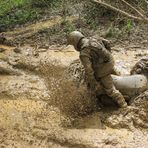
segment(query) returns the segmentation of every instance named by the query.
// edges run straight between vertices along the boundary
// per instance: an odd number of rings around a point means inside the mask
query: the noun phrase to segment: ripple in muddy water
[[[18,124],[23,127],[23,126],[27,126],[26,123],[26,122],[30,122],[28,121],[26,121],[25,118],[26,114],[28,117],[28,115],[35,116],[41,114],[46,108],[46,106],[47,104],[41,101],[36,101],[20,99],[18,100],[10,100],[7,98],[1,98],[0,103],[1,108],[0,109],[0,126],[3,127],[7,128],[10,127],[14,127],[16,123],[17,124]],[[31,120],[30,123],[31,124],[32,124]]]

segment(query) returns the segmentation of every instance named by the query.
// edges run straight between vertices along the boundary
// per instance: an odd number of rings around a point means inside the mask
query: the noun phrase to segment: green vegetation
[[[8,14],[10,11],[11,13],[11,10],[17,7],[19,7],[26,4],[28,1],[26,0],[10,0],[4,1],[6,0],[1,0],[0,3],[1,8],[0,6],[1,10],[0,8],[0,16],[2,16]]]
[[[56,25],[50,29],[48,28],[41,30],[40,34],[43,34],[43,36],[47,36],[48,40],[52,35],[62,36],[76,29],[80,30],[84,32],[99,31],[100,28],[107,30],[105,36],[108,37],[119,37],[124,34],[128,34],[132,31],[135,26],[137,22],[132,20],[127,17],[123,17],[120,13],[113,11],[103,6],[92,2],[87,0],[0,0],[0,32],[3,32],[9,29],[11,30],[15,27],[20,27],[20,25],[24,25],[30,23],[47,19],[51,17],[61,16],[63,19],[62,23]],[[148,15],[148,11],[146,7],[146,3],[145,0],[126,0],[146,16]],[[130,9],[120,1],[116,0],[115,1],[107,0],[103,0],[112,6],[114,6],[132,14],[136,13],[135,11]],[[70,16],[73,15],[79,15],[79,19],[73,23],[65,20],[66,16]]]
[[[96,3],[89,2],[85,4],[84,7],[83,11],[84,15],[84,19],[86,20],[87,24],[89,24],[92,29],[96,29],[96,28],[99,24],[104,23],[101,21],[110,21],[114,19],[115,13],[107,9],[105,9],[105,8],[95,4]],[[102,20],[102,17],[104,19]]]
[[[10,29],[16,26],[24,24],[28,22],[33,22],[31,21],[42,19],[47,16],[48,17],[52,15],[63,15],[61,16],[67,15],[68,11],[67,12],[68,5],[66,4],[70,3],[66,0],[36,0],[38,1],[32,0],[0,0],[0,32],[3,31],[4,31],[9,28]]]
[[[1,0],[0,3],[0,17],[1,17],[0,21],[0,25],[1,31],[6,30],[4,29],[15,27],[16,25],[20,25],[28,22],[29,21],[33,21],[31,20],[37,19],[38,15],[40,12],[40,10],[36,8],[31,7],[31,5],[30,0]]]
[[[121,27],[119,23],[116,27],[116,24],[111,24],[108,28],[106,32],[105,37],[113,37],[117,38],[121,37],[126,34],[128,34],[133,31],[135,24],[132,20],[128,19],[129,20],[124,20],[123,25],[122,23]]]

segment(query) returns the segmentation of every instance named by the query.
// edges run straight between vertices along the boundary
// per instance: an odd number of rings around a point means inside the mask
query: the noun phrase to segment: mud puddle
[[[130,131],[125,128],[114,129],[102,124],[101,117],[105,115],[101,112],[97,112],[75,119],[71,119],[64,114],[57,106],[51,104],[50,100],[52,100],[49,89],[46,85],[42,75],[42,78],[39,73],[36,72],[40,65],[41,61],[48,65],[51,61],[58,61],[58,64],[62,65],[67,66],[74,60],[79,58],[79,54],[71,47],[62,47],[59,49],[49,50],[40,49],[36,50],[32,47],[21,47],[21,53],[14,53],[13,48],[6,46],[1,45],[0,47],[7,49],[1,54],[6,54],[5,55],[9,61],[5,61],[12,64],[12,68],[18,69],[22,72],[21,75],[0,75],[0,107],[0,147],[16,147],[20,148],[26,147],[30,148],[39,147],[47,148],[46,147],[60,148],[73,147],[81,148],[86,147],[90,148],[113,147],[142,147],[146,148],[148,144],[148,138],[146,130],[142,130],[134,129],[134,131]],[[122,50],[122,52],[113,51],[113,53],[116,60],[116,66],[118,67],[122,74],[129,74],[129,69],[133,66],[135,62],[141,58],[141,56],[137,55],[137,51],[129,50]],[[147,56],[148,52],[138,49],[139,54],[141,52],[144,52]],[[76,111],[78,106],[73,107]],[[1,57],[0,60],[4,61]],[[34,66],[36,68],[31,68]]]
[[[11,128],[16,126],[14,125],[18,125],[22,127],[26,127],[27,122],[29,122],[29,121],[25,120],[25,116],[30,114],[31,115],[33,116],[41,114],[42,112],[46,107],[46,103],[40,101],[26,100],[22,99],[16,100],[10,100],[7,98],[2,98],[0,101],[1,108],[0,111],[0,127],[6,128],[11,127]],[[33,123],[31,120],[30,123],[30,124],[34,124]]]
[[[79,53],[75,51],[73,47],[72,46],[68,46],[68,48],[67,46],[65,50],[65,48],[61,48],[57,50],[49,50],[46,52],[41,53],[40,56],[42,57],[46,56],[46,59],[55,61],[60,64],[63,65],[68,66],[69,64],[70,63],[75,60],[79,58]],[[43,50],[41,49],[40,49],[41,51]]]

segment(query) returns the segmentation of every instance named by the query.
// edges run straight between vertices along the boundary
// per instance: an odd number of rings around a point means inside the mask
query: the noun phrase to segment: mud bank
[[[2,48],[7,49],[0,53],[0,70],[2,69],[0,76],[0,107],[1,105],[0,114],[0,147],[25,147],[33,148],[36,147],[51,147],[55,148],[74,147],[82,148],[84,147],[88,148],[109,147],[142,147],[146,148],[148,144],[147,121],[147,92],[138,98],[133,102],[133,106],[136,107],[129,110],[120,110],[117,108],[106,108],[100,111],[88,109],[94,106],[93,102],[89,102],[90,98],[86,98],[81,91],[77,92],[76,88],[68,79],[66,84],[64,80],[64,85],[62,89],[59,89],[60,93],[56,94],[56,97],[52,97],[56,91],[55,90],[60,83],[63,73],[61,70],[64,68],[58,68],[59,65],[65,68],[74,60],[78,58],[78,53],[71,47],[64,47],[48,49],[37,49],[28,46],[17,49],[4,46],[0,46]],[[144,55],[148,56],[147,50],[135,49],[126,50],[115,47],[113,47],[119,49],[112,52],[116,60],[116,66],[124,75],[128,74],[131,67]],[[85,115],[81,114],[74,117],[69,115],[74,115],[76,112],[81,113],[85,110]],[[54,64],[58,66],[51,68]],[[63,90],[64,86],[69,88]],[[1,73],[5,70],[8,73]],[[55,71],[56,67],[60,71]],[[59,102],[59,98],[64,100]],[[140,106],[140,110],[136,108]],[[65,92],[64,95],[60,92]],[[68,96],[67,99],[63,97]],[[143,125],[139,123],[145,123]]]

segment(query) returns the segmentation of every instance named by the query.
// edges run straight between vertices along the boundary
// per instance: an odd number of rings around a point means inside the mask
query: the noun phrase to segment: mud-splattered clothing
[[[109,45],[108,47],[105,47],[103,40],[99,40],[99,41],[93,38],[89,38],[91,39],[83,39],[80,44],[79,46],[80,50],[80,59],[85,69],[86,79],[86,81],[91,90],[94,91],[99,83],[104,88],[105,92],[115,100],[121,106],[127,105],[126,104],[126,103],[123,96],[122,95],[119,91],[115,89],[111,76],[111,74],[114,70],[114,62],[113,57],[109,49]]]

